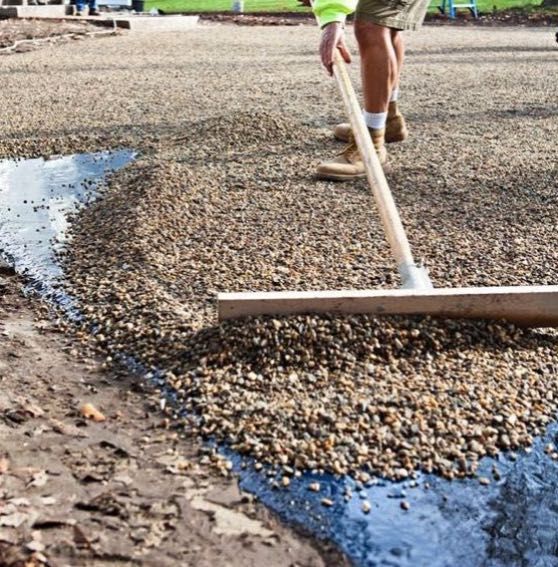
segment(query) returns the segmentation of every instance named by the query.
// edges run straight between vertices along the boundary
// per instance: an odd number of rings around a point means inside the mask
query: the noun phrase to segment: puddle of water
[[[558,563],[558,465],[543,451],[547,443],[557,441],[558,426],[554,425],[548,431],[544,439],[538,439],[530,453],[521,452],[515,461],[504,455],[497,459],[483,459],[478,474],[491,478],[492,465],[497,464],[501,479],[483,487],[476,479],[448,481],[432,475],[420,475],[416,488],[408,482],[397,483],[380,480],[358,492],[352,479],[304,475],[298,479],[292,479],[289,490],[270,490],[269,482],[261,473],[241,471],[239,458],[231,457],[241,475],[241,487],[258,495],[261,501],[277,512],[286,521],[298,524],[315,535],[334,541],[357,565],[369,567],[383,566],[412,567],[488,567],[536,566],[556,567]],[[367,515],[361,510],[364,498],[371,503],[371,510]],[[325,496],[335,502],[328,510],[320,503]],[[309,491],[309,483],[319,481],[320,493]],[[347,503],[343,497],[346,486],[352,489],[352,497]],[[403,499],[411,505],[407,512],[400,507]]]
[[[48,297],[54,298],[66,304],[69,299],[57,292],[57,280],[61,275],[61,270],[55,260],[55,251],[65,240],[68,214],[76,208],[94,198],[99,187],[104,181],[107,174],[122,167],[134,159],[134,152],[123,150],[114,152],[104,152],[56,157],[46,160],[41,158],[28,160],[0,160],[0,252],[14,267],[20,273],[29,278],[31,285]]]
[[[482,486],[474,479],[450,482],[431,475],[421,475],[417,486],[378,480],[359,491],[351,479],[308,475],[292,479],[289,490],[271,488],[270,480],[264,472],[242,467],[239,455],[228,453],[240,477],[243,489],[255,493],[261,501],[289,522],[297,524],[314,535],[334,542],[358,565],[369,567],[382,566],[413,567],[463,567],[558,566],[558,465],[544,453],[545,444],[558,440],[558,426],[553,425],[543,440],[539,439],[530,453],[520,453],[515,461],[503,456],[496,460],[484,459],[478,473],[490,478],[493,464],[497,464],[502,478],[488,486]],[[0,161],[0,252],[8,258],[18,271],[27,275],[41,292],[58,304],[72,301],[56,291],[56,282],[62,273],[55,260],[55,249],[64,239],[68,214],[78,205],[95,198],[95,191],[108,174],[135,158],[132,151],[62,157],[50,160]],[[362,502],[366,498],[372,505],[369,515],[362,512]],[[309,484],[316,481],[322,485],[319,493],[310,492]],[[320,502],[325,496],[335,502],[331,508],[325,508]],[[352,488],[352,497],[347,503],[343,497],[347,487]],[[410,503],[410,509],[405,511],[400,507],[403,499]],[[127,357],[126,362],[132,367],[135,363]]]

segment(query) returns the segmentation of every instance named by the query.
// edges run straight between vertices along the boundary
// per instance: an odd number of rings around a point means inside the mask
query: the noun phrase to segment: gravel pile
[[[355,288],[397,284],[386,245],[370,211],[367,194],[358,187],[332,188],[326,199],[310,176],[309,155],[319,137],[312,129],[275,113],[259,112],[193,123],[187,134],[167,145],[160,155],[147,157],[115,176],[103,199],[80,215],[66,262],[74,293],[85,302],[89,322],[99,329],[98,340],[110,353],[130,352],[154,368],[167,369],[167,378],[191,417],[189,424],[200,436],[225,442],[260,463],[279,466],[286,475],[298,470],[323,470],[365,479],[372,473],[392,478],[406,478],[418,469],[437,472],[449,478],[474,474],[480,457],[528,446],[555,414],[558,397],[558,339],[554,333],[525,331],[501,324],[365,317],[300,317],[252,320],[216,326],[214,297],[217,290]],[[512,276],[526,278],[527,271],[519,269]],[[490,278],[505,276],[497,266]],[[474,253],[474,239],[466,252]]]
[[[531,444],[533,435],[540,433],[555,414],[558,389],[555,337],[539,336],[502,325],[430,320],[377,320],[367,317],[333,318],[308,316],[288,319],[254,320],[246,324],[226,325],[194,337],[184,373],[171,379],[187,408],[200,417],[199,429],[205,437],[216,436],[242,453],[254,456],[257,461],[279,465],[288,473],[295,469],[325,470],[366,480],[369,472],[392,478],[405,479],[417,469],[437,472],[449,478],[475,474],[479,457],[506,449],[514,449]]]
[[[72,81],[65,85],[67,100],[103,101],[103,111],[59,118],[57,101],[39,113],[45,121],[21,131],[15,106],[0,151],[47,151],[52,143],[45,130],[61,137],[64,149],[131,143],[144,157],[114,177],[103,199],[78,215],[65,264],[71,290],[78,298],[100,346],[110,354],[127,351],[150,367],[165,369],[200,436],[226,441],[262,463],[275,463],[289,475],[295,467],[403,478],[417,469],[435,470],[449,477],[473,474],[479,456],[528,445],[555,414],[558,359],[555,332],[523,331],[501,324],[398,319],[303,317],[255,320],[216,326],[214,298],[217,291],[397,287],[397,275],[364,181],[342,186],[313,180],[315,162],[338,150],[326,128],[340,118],[338,94],[317,68],[316,30],[309,28],[247,28],[222,26],[190,36],[167,34],[155,39],[105,39],[104,75],[78,63],[67,50]],[[547,31],[429,30],[411,36],[401,105],[412,128],[412,140],[391,149],[390,181],[417,258],[425,257],[435,285],[481,285],[548,284],[558,282],[556,148],[548,142],[557,136],[554,40]],[[58,87],[41,74],[41,92],[53,95]],[[29,83],[43,61],[39,52],[29,63]],[[9,99],[16,83],[8,67],[5,89]],[[122,67],[123,47],[135,54]],[[173,53],[172,65],[160,64],[165,53]],[[535,59],[541,73],[531,73]]]

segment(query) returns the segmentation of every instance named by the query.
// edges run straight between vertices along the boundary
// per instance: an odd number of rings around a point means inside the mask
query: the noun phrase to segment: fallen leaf
[[[49,506],[55,504],[57,500],[53,497],[52,496],[48,496],[46,497],[41,497],[41,503],[46,506]]]
[[[75,544],[79,547],[91,547],[91,542],[89,538],[85,534],[81,528],[77,525],[73,525],[73,532],[74,540]]]
[[[48,559],[46,556],[39,552],[35,552],[33,555],[33,559],[35,559],[40,562],[46,564],[48,563]]]
[[[234,511],[219,505],[210,502],[200,495],[193,498],[190,502],[193,508],[210,514],[214,522],[213,530],[217,535],[234,536],[245,534],[256,535],[264,538],[268,538],[274,535],[272,531],[264,527],[262,523],[256,520],[252,520],[242,513]]]
[[[41,487],[45,485],[48,479],[48,475],[47,475],[46,471],[39,471],[33,475],[33,479],[31,481],[28,485],[28,487]]]
[[[18,527],[26,521],[28,517],[27,514],[17,512],[12,514],[4,516],[0,516],[0,526],[11,527]]]
[[[3,457],[1,458],[0,459],[0,474],[4,474],[8,471],[9,467],[9,461],[7,458]]]
[[[32,417],[39,417],[43,415],[44,414],[44,410],[38,406],[30,402],[28,402],[23,405],[23,409],[28,413],[32,415]]]
[[[22,506],[26,507],[30,506],[30,501],[26,498],[13,498],[8,501],[8,502],[16,506]]]
[[[81,429],[76,426],[71,424],[67,424],[57,419],[51,418],[49,422],[53,430],[57,433],[70,436],[79,437],[83,438],[88,437],[88,434]]]
[[[35,520],[31,527],[38,529],[49,529],[56,528],[69,525],[75,525],[76,519],[54,518],[44,518],[39,520]]]
[[[44,550],[45,546],[42,542],[34,540],[25,545],[26,548],[31,551],[36,552],[40,552]]]
[[[117,475],[113,477],[113,481],[122,483],[123,484],[127,486],[133,483],[133,481],[130,476],[127,475],[123,473]]]

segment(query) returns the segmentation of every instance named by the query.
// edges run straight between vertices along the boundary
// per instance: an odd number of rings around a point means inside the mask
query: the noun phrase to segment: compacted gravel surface
[[[558,396],[556,333],[520,330],[504,324],[394,319],[310,317],[260,319],[217,326],[215,319],[215,291],[392,287],[399,284],[365,181],[345,184],[318,182],[312,177],[316,163],[340,150],[328,128],[343,116],[338,94],[317,64],[315,28],[244,28],[206,25],[191,33],[120,37],[84,44],[79,52],[61,46],[56,61],[39,53],[10,58],[1,70],[7,100],[20,100],[1,125],[0,155],[28,155],[85,151],[126,146],[142,152],[137,162],[115,175],[104,197],[77,217],[65,261],[70,289],[79,299],[100,346],[112,354],[126,351],[153,368],[163,369],[190,414],[186,424],[202,436],[227,441],[239,451],[282,468],[284,486],[296,469],[321,469],[366,478],[370,472],[401,479],[420,469],[437,471],[448,477],[474,474],[479,457],[527,445],[555,415]],[[555,82],[558,54],[549,30],[427,28],[410,36],[400,104],[411,129],[410,141],[389,148],[390,164],[387,173],[417,258],[424,258],[436,286],[547,284],[558,282],[556,147],[558,128]]]

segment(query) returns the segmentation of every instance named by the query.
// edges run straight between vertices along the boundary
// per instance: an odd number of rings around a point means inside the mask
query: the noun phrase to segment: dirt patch
[[[558,10],[553,8],[537,8],[533,9],[515,8],[482,13],[476,18],[467,10],[459,10],[454,19],[450,19],[446,14],[433,11],[427,14],[425,20],[426,24],[454,26],[507,26],[513,25],[536,26],[547,26],[558,25]],[[214,22],[234,24],[242,26],[281,26],[316,25],[316,21],[312,13],[248,13],[239,15],[228,13],[205,13],[200,16],[201,22]],[[348,22],[350,23],[353,18],[349,15]]]
[[[0,55],[19,53],[29,51],[55,43],[83,40],[90,33],[101,31],[99,27],[85,22],[71,22],[65,21],[0,19]]]
[[[298,13],[272,13],[246,14],[236,15],[229,13],[206,13],[200,15],[200,21],[205,22],[212,22],[233,24],[245,26],[286,26],[309,25],[316,25],[316,20],[312,14]]]
[[[235,481],[227,476],[217,476],[200,462],[199,447],[171,425],[171,412],[162,412],[161,396],[152,386],[124,373],[106,372],[103,362],[79,352],[79,340],[70,340],[58,330],[44,306],[21,295],[19,280],[3,266],[0,271],[0,382],[2,389],[0,412],[0,564],[7,567],[39,565],[217,565],[343,565],[345,561],[332,550],[323,551],[283,527],[250,496],[239,491]],[[98,422],[86,419],[80,409],[85,402],[93,405],[106,419]],[[204,458],[213,458],[211,451]]]
[[[478,27],[491,26],[497,27],[506,26],[530,26],[535,27],[554,26],[558,25],[558,10],[554,9],[548,9],[536,7],[531,9],[517,8],[512,8],[504,10],[495,10],[491,12],[480,13],[478,18],[474,18],[470,12],[463,10],[459,11],[455,19],[449,19],[447,15],[435,12],[427,14],[426,21],[429,24],[464,26],[480,26]]]

